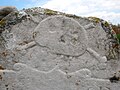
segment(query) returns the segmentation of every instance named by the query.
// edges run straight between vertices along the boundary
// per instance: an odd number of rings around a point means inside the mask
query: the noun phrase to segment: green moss
[[[45,9],[44,12],[46,15],[56,15],[57,13],[57,11],[49,10],[51,9]]]
[[[118,39],[120,45],[120,34],[116,34],[117,39]]]

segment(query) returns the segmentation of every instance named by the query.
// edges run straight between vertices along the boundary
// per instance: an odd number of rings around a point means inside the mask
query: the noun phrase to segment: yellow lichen
[[[102,20],[101,19],[96,17],[88,17],[88,19],[94,21],[92,22],[98,23]]]
[[[1,27],[5,26],[6,22],[6,20],[2,19],[0,22],[0,27]]]
[[[57,13],[57,11],[49,10],[51,9],[45,9],[44,12],[46,15],[56,15]]]
[[[81,18],[79,16],[71,14],[65,14],[66,17],[75,18]]]
[[[104,23],[104,26],[109,27],[109,24],[106,20]]]

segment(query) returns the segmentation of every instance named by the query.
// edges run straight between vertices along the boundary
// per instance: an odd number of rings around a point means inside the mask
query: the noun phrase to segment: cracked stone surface
[[[105,32],[99,24],[95,25],[88,20],[83,18],[75,19],[60,15],[48,16],[50,15],[38,14],[37,16],[33,16],[32,13],[27,18],[16,24],[11,26],[11,28],[8,32],[7,28],[2,34],[2,35],[6,42],[4,48],[0,47],[0,90],[119,90],[120,86],[119,80],[111,83],[110,78],[114,76],[115,72],[118,78],[120,75],[120,60],[110,61],[107,60],[106,53],[109,48],[106,44],[107,37]],[[26,15],[29,13],[25,11]]]

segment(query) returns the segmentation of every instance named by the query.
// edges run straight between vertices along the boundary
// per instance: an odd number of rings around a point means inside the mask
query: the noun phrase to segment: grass
[[[116,34],[117,39],[118,39],[120,45],[120,26],[118,25],[112,25],[112,27]]]
[[[117,39],[118,39],[120,45],[120,34],[116,34]]]

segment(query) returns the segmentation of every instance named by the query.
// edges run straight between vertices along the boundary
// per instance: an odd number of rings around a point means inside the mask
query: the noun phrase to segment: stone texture
[[[107,57],[107,52],[109,51],[110,47],[109,43],[107,43],[108,38],[106,33],[102,27],[100,23],[95,23],[91,21],[86,18],[80,18],[82,17],[77,18],[67,17],[64,15],[52,15],[52,16],[45,14],[44,9],[40,8],[31,9],[23,10],[18,12],[18,16],[14,17],[14,15],[10,15],[11,20],[17,21],[13,24],[9,23],[9,29],[5,27],[1,34],[0,55],[0,90],[119,90],[120,86],[119,80],[112,82],[110,80],[113,76],[120,77],[120,72],[119,70],[120,66],[120,60],[112,60],[112,59],[108,61]]]
[[[83,27],[79,25],[79,23],[72,19],[66,17],[60,16],[52,16],[54,17],[49,17],[41,22],[35,29],[36,35],[35,40],[39,45],[49,48],[53,53],[64,54],[62,55],[78,56],[84,53],[86,49],[86,45],[87,41],[85,35],[85,31]]]
[[[17,8],[12,6],[0,6],[0,20],[12,12],[17,11]]]

